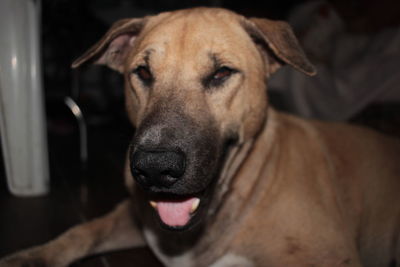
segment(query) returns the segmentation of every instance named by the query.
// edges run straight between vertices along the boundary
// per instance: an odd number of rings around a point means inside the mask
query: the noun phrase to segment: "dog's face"
[[[75,62],[75,67],[92,58],[99,64],[105,64],[125,75],[126,102],[129,116],[136,130],[129,153],[132,176],[146,193],[149,202],[154,208],[163,226],[169,229],[185,229],[202,217],[210,199],[230,146],[239,145],[255,137],[265,123],[267,110],[266,79],[281,63],[288,63],[308,74],[313,73],[313,69],[298,46],[288,26],[280,22],[256,19],[246,19],[232,12],[221,9],[199,8],[166,13],[141,19],[130,19],[117,22],[99,43]]]

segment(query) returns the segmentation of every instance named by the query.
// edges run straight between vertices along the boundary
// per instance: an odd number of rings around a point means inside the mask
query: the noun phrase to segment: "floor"
[[[59,122],[49,133],[49,146],[51,173],[51,192],[48,196],[35,198],[19,198],[11,196],[7,190],[5,182],[4,168],[0,159],[0,257],[21,249],[42,243],[54,238],[72,226],[105,213],[127,195],[123,185],[122,170],[125,151],[130,136],[129,127],[122,123],[113,123],[89,128],[89,160],[86,168],[79,161],[79,143],[76,129],[64,122]],[[139,266],[157,267],[162,266],[147,248],[139,248],[85,259],[73,265],[77,267],[104,266],[116,266],[121,267],[134,265]]]

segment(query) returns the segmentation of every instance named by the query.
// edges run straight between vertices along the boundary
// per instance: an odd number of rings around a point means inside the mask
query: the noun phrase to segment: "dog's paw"
[[[3,259],[0,259],[0,267],[47,267],[49,266],[44,259],[34,255],[34,253],[24,252],[20,252],[7,257]]]
[[[46,263],[43,261],[39,259],[31,259],[15,258],[11,258],[9,259],[1,260],[0,263],[0,267],[47,267]]]

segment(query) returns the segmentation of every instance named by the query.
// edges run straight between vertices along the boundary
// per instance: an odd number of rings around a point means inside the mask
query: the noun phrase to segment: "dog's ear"
[[[86,63],[92,63],[106,65],[112,69],[123,73],[124,61],[130,50],[135,39],[143,28],[147,20],[147,17],[144,18],[124,19],[115,22],[105,35],[100,40],[81,56],[72,63],[72,68],[76,68]]]
[[[277,21],[261,18],[250,18],[243,21],[243,25],[245,29],[253,39],[265,57],[268,57],[270,66],[269,74],[274,72],[284,63],[288,64],[300,71],[308,75],[312,76],[316,74],[316,71],[314,67],[307,58],[304,52],[298,42],[290,26],[285,22],[281,21]],[[271,51],[273,55],[271,58]]]

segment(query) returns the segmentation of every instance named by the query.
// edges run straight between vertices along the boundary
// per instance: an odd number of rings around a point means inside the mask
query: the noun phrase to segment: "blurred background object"
[[[1,48],[0,53],[0,124],[2,147],[9,191],[18,196],[36,196],[46,194],[49,189],[48,182],[49,176],[47,150],[47,140],[45,134],[45,119],[43,107],[42,68],[40,53],[40,21],[41,1],[20,0],[22,1],[4,0],[0,2],[0,31],[1,35],[0,44]]]
[[[289,14],[288,19],[297,34],[306,53],[317,68],[318,74],[314,77],[306,77],[286,66],[270,79],[270,92],[279,96],[281,108],[304,117],[339,121],[360,120],[366,122],[367,118],[373,116],[372,108],[381,116],[388,112],[387,117],[378,119],[396,119],[392,123],[398,123],[399,115],[395,118],[389,114],[394,111],[399,112],[400,94],[400,2],[391,0],[379,1],[337,0],[323,1],[307,1],[297,6]],[[369,110],[368,115],[362,115],[365,110]]]

